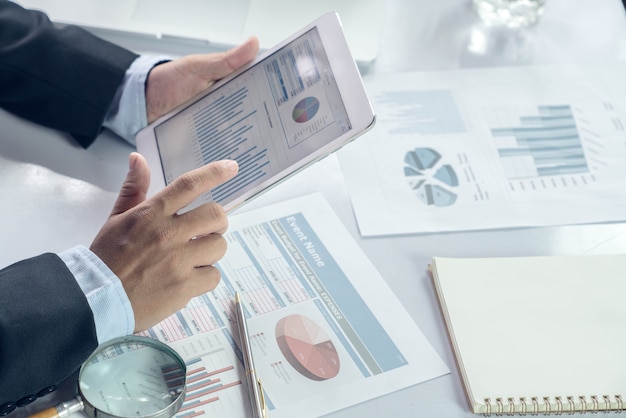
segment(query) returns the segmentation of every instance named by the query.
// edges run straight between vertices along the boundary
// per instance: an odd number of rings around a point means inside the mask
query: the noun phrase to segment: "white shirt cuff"
[[[145,84],[149,73],[152,68],[158,64],[171,60],[171,58],[164,56],[141,55],[135,60],[127,70],[122,84],[119,88],[104,121],[103,126],[111,130],[133,145],[135,144],[135,136],[139,130],[147,126],[147,116],[145,92]]]
[[[99,345],[114,338],[133,334],[135,325],[134,316],[131,304],[120,280],[94,253],[84,246],[77,246],[58,254],[75,277],[86,298],[93,313],[98,341]]]

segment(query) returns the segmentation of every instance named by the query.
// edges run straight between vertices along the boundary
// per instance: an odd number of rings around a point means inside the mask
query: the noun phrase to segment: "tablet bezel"
[[[262,193],[296,173],[340,148],[372,127],[375,122],[374,112],[365,90],[357,65],[351,54],[343,33],[339,16],[335,13],[327,13],[267,51],[261,54],[251,62],[227,77],[215,83],[207,90],[158,119],[139,132],[136,137],[137,149],[147,160],[152,172],[152,176],[149,194],[153,194],[166,186],[155,133],[155,128],[181,112],[185,108],[202,99],[255,65],[259,63],[315,27],[317,28],[349,120],[352,128],[347,132],[270,177],[258,185],[223,205],[226,211],[230,211]]]

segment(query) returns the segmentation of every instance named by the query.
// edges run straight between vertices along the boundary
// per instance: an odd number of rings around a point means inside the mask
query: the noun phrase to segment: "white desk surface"
[[[330,156],[246,206],[242,210],[317,191],[324,194],[348,229],[392,288],[436,350],[452,370],[451,374],[333,413],[331,417],[471,417],[430,281],[425,268],[432,256],[485,256],[618,253],[626,253],[626,223],[621,223],[388,237],[362,239],[359,235],[337,159]],[[386,3],[379,57],[366,73],[378,74],[416,70],[435,71],[467,67],[564,63],[579,64],[620,60],[626,55],[626,17],[620,0],[548,0],[545,15],[537,26],[521,31],[481,30],[467,0],[390,0]],[[0,189],[2,196],[0,227],[4,237],[0,254],[0,266],[45,251],[59,251],[78,243],[88,245],[108,214],[127,169],[127,155],[133,149],[109,133],[103,133],[91,148],[84,150],[69,142],[66,135],[35,126],[0,111]],[[140,52],[154,47],[130,45]],[[178,53],[174,46],[166,46],[166,52]],[[187,53],[182,45],[179,52]]]

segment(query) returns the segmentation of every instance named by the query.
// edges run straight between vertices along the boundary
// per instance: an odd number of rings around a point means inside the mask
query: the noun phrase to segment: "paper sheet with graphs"
[[[178,417],[206,416],[228,418],[251,416],[235,319],[234,302],[235,291],[241,292],[247,317],[255,366],[264,388],[269,417],[317,417],[384,394],[446,374],[448,370],[419,329],[341,223],[321,194],[315,194],[230,217],[229,231],[225,236],[229,244],[227,254],[218,264],[223,278],[215,291],[193,299],[185,308],[145,333],[174,347],[187,362],[188,378],[187,396]]]
[[[626,102],[625,63],[602,67],[524,67],[462,70],[431,73],[405,73],[390,77],[379,75],[364,79],[377,116],[377,126],[339,152],[340,161],[361,233],[365,236],[556,225],[625,220],[626,216]]]

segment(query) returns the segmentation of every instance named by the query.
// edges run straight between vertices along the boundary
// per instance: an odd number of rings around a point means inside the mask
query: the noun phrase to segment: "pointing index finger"
[[[236,161],[232,160],[223,160],[213,162],[185,173],[180,176],[158,193],[154,197],[163,200],[164,204],[164,209],[167,214],[174,214],[191,203],[203,194],[234,177],[238,170],[238,165]]]

